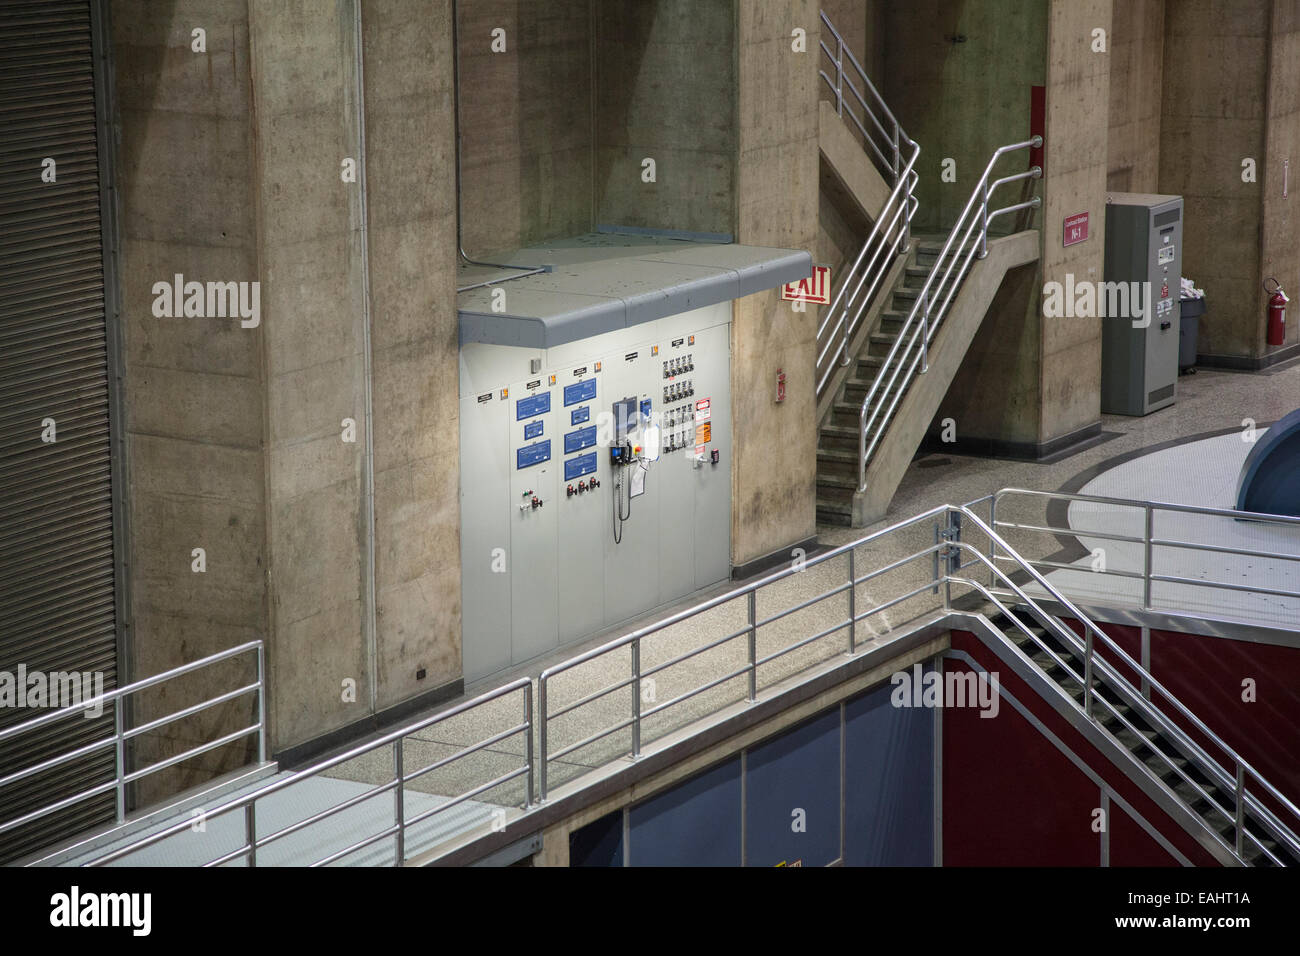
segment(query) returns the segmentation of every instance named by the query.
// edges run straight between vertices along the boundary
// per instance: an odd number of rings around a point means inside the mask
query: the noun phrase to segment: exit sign
[[[1066,217],[1064,221],[1064,227],[1063,246],[1069,246],[1087,240],[1089,233],[1089,212],[1078,214]]]
[[[782,288],[782,300],[797,301],[826,305],[830,304],[831,271],[829,266],[814,266],[812,276],[799,281],[785,284]]]

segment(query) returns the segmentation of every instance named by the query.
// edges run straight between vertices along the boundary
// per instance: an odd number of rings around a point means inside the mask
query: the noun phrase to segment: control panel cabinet
[[[1105,284],[1097,297],[1101,306],[1112,306],[1103,313],[1101,410],[1107,414],[1145,415],[1174,403],[1178,370],[1183,203],[1181,196],[1125,193],[1111,193],[1106,208]],[[1114,310],[1114,304],[1128,302],[1127,310]]]
[[[544,350],[475,343],[462,348],[460,418],[464,673],[468,682],[610,627],[728,578],[730,571],[731,420],[729,343],[731,306],[728,302]]]

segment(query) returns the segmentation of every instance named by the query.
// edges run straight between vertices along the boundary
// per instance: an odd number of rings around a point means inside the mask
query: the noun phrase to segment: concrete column
[[[1300,293],[1300,212],[1296,208],[1300,182],[1300,3],[1295,0],[1274,0],[1271,13],[1268,61],[1261,206],[1260,253],[1260,273],[1254,296],[1246,301],[1247,306],[1253,301],[1252,315],[1246,315],[1246,330],[1254,329],[1253,354],[1266,357],[1275,348],[1266,344],[1265,312],[1268,296],[1262,289],[1265,277],[1276,277],[1293,299]],[[1295,321],[1296,310],[1289,308],[1285,346],[1300,345],[1300,322]]]
[[[1154,193],[1158,191],[1165,15],[1165,0],[1113,0],[1112,29],[1109,37],[1111,66],[1108,149],[1108,189],[1112,191]]]
[[[1199,323],[1200,354],[1252,358],[1261,355],[1264,323],[1260,232],[1262,204],[1281,202],[1280,174],[1281,156],[1269,157],[1265,141],[1272,1],[1266,0],[1215,3],[1166,3],[1164,90],[1161,124],[1159,192],[1184,196],[1183,273],[1207,291],[1209,312]],[[1254,182],[1243,181],[1243,163],[1248,158],[1255,164]]]
[[[1052,0],[1049,11],[1044,203],[1041,219],[1043,234],[1043,281],[1066,283],[1068,273],[1077,281],[1102,281],[1104,264],[1104,222],[1106,186],[1110,53],[1098,51],[1098,30],[1111,35],[1111,0]],[[1096,318],[1042,318],[1039,444],[1068,438],[1100,423],[1101,320]],[[1062,243],[1064,218],[1081,212],[1090,212],[1089,239],[1067,247]]]
[[[259,209],[257,233],[263,285],[263,332],[265,348],[267,463],[266,480],[271,615],[269,643],[271,721],[276,751],[357,720],[372,711],[371,672],[373,653],[364,606],[367,573],[365,488],[366,441],[360,184],[344,182],[342,162],[358,155],[353,4],[249,0],[253,88],[253,132],[257,145],[254,175]],[[355,688],[354,700],[344,693],[346,680]],[[343,420],[355,422],[350,440]]]
[[[370,279],[374,390],[378,709],[457,682],[461,676],[460,528],[457,378],[456,235],[450,3],[446,0],[367,0],[363,5]]]
[[[253,141],[249,124],[249,31],[246,4],[183,0],[163,6],[114,0],[110,8],[117,101],[117,184],[121,215],[121,273],[124,323],[130,589],[129,658],[131,677],[147,676],[266,634],[263,329],[244,329],[237,318],[155,317],[153,284],[180,274],[189,282],[258,280],[256,198],[251,183]],[[137,765],[143,765],[249,723],[256,713],[252,702],[215,710],[136,741]],[[217,683],[230,690],[253,676],[247,661],[181,680],[136,699],[135,719],[141,723],[210,696]],[[146,802],[242,764],[256,750],[235,745],[140,783],[139,797]],[[194,52],[192,30],[204,29],[206,52]],[[204,548],[206,571],[195,572],[195,548]]]
[[[816,428],[813,372],[817,308],[797,313],[773,291],[739,299],[734,309],[732,340],[732,389],[734,438],[732,562],[747,562],[815,535]],[[812,0],[784,0],[763,4],[740,3],[737,7],[738,103],[737,240],[745,244],[815,249],[818,234],[817,73],[810,59],[818,48],[818,7]],[[791,31],[798,26],[807,30],[808,53],[792,52]],[[777,369],[787,372],[786,402],[775,403]]]

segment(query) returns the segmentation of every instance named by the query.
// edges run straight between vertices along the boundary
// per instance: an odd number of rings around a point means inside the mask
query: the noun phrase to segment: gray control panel
[[[728,302],[543,351],[475,343],[462,348],[460,405],[463,637],[465,679],[474,680],[599,631],[727,578],[730,572],[730,306]]]

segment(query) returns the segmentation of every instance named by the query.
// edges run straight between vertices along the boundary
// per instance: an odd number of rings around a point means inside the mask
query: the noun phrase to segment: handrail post
[[[856,549],[851,548],[848,553],[848,575],[849,579],[848,604],[850,621],[849,626],[849,656],[856,654],[856,586],[855,555]]]
[[[538,803],[545,803],[547,798],[548,732],[547,699],[547,679],[544,673],[538,679],[539,695],[539,700],[537,720],[538,726],[539,747],[540,751],[538,765],[539,790]]]
[[[394,744],[393,756],[394,764],[394,777],[397,785],[394,794],[394,809],[396,828],[396,841],[395,866],[404,866],[405,856],[404,772],[403,739],[399,737]]]
[[[756,702],[756,666],[757,654],[756,631],[756,590],[750,590],[747,597],[748,615],[748,652],[749,662],[748,685],[748,702]]]
[[[244,817],[246,843],[249,849],[248,858],[248,867],[256,867],[256,852],[257,848],[255,812],[256,800],[246,803]]]
[[[895,186],[899,182],[900,174],[900,125],[895,121],[892,140],[893,160],[893,181]]]
[[[533,712],[533,691],[531,681],[524,688],[524,715],[526,727],[526,764],[527,770],[525,804],[523,809],[527,810],[533,806],[535,760],[534,756],[534,742],[533,738],[535,722]]]
[[[996,551],[997,545],[995,535],[989,535],[989,551],[990,567],[989,571],[990,581],[990,589],[996,586]],[[996,513],[997,497],[996,492],[991,499],[990,508],[990,527],[996,535],[997,527]]]
[[[640,755],[641,713],[640,700],[641,686],[640,643],[640,637],[631,643],[632,695],[633,720],[632,727],[632,758],[637,759]]]
[[[1085,625],[1085,646],[1084,703],[1085,715],[1088,719],[1092,720],[1092,679],[1093,657],[1093,641],[1092,630]]]
[[[837,76],[836,83],[837,115],[842,117],[843,113],[843,78],[844,74],[843,63],[843,49],[844,45],[842,37],[837,34],[837,53],[836,60]]]
[[[1244,767],[1239,759],[1236,764],[1236,800],[1235,823],[1235,843],[1236,853],[1239,858],[1243,854],[1244,807]]]
[[[1144,563],[1143,586],[1143,610],[1151,610],[1152,585],[1153,533],[1153,509],[1150,503],[1146,503],[1144,507]]]
[[[913,211],[912,194],[912,189],[909,185],[908,190],[903,194],[904,214],[904,222],[898,253],[907,253],[910,249],[911,224]],[[909,178],[913,175],[909,172]]]
[[[921,338],[921,363],[920,374],[928,373],[928,340],[929,318],[929,291],[928,286],[922,292],[922,315]]]
[[[123,698],[118,698],[114,703],[115,760],[116,764],[116,818],[119,823],[123,821],[125,816],[124,754],[124,746],[122,720],[122,710]]]
[[[258,696],[259,719],[258,750],[259,763],[265,763],[267,758],[266,733],[266,687],[265,664],[265,649],[264,644],[259,643],[257,650]]]
[[[976,258],[983,259],[988,255],[987,247],[989,190],[988,176],[987,171],[981,183],[982,194],[981,215],[980,248]]]

